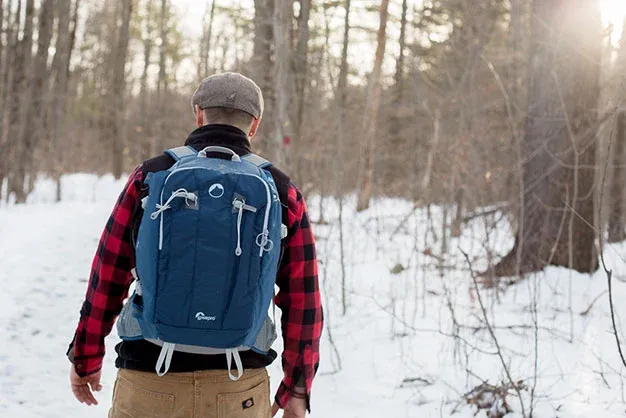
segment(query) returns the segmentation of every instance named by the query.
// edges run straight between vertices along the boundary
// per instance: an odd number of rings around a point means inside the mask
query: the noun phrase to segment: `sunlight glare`
[[[599,2],[603,21],[605,25],[613,25],[613,30],[612,37],[614,42],[618,42],[622,36],[622,32],[625,16],[626,18],[626,0],[600,0]]]

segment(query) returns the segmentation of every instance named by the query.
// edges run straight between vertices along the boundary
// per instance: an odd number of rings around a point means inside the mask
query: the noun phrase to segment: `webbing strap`
[[[178,147],[166,150],[165,153],[171,157],[177,162],[183,159],[188,157],[197,156],[198,152],[194,148],[187,146]]]
[[[252,153],[250,153],[241,157],[241,159],[249,162],[253,164],[259,168],[264,169],[271,167],[273,164],[269,161],[267,160],[262,157]]]
[[[141,283],[137,274],[137,272],[136,268],[134,268],[130,270],[135,283],[135,293],[140,296],[142,296],[142,290]]]
[[[174,351],[175,351],[175,343],[164,343],[157,361],[155,369],[158,376],[161,377],[165,375],[168,371],[170,367]]]
[[[229,377],[232,381],[238,381],[242,377],[243,373],[243,367],[241,358],[237,349],[227,349],[225,353],[227,361],[227,365]],[[236,366],[238,375],[236,376],[233,375],[231,370],[232,362],[234,358]]]

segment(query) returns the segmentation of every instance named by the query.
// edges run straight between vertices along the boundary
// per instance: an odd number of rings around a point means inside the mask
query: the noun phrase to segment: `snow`
[[[484,381],[494,386],[509,382],[484,322],[468,266],[461,251],[469,254],[475,271],[486,267],[488,257],[503,256],[513,243],[510,229],[500,214],[478,219],[465,226],[462,237],[447,239],[447,252],[441,257],[441,230],[442,208],[432,207],[430,222],[426,210],[413,211],[409,202],[392,199],[378,199],[367,213],[354,214],[354,197],[346,198],[344,213],[345,258],[347,313],[342,315],[341,266],[337,201],[324,201],[326,225],[315,225],[327,329],[321,347],[322,359],[312,398],[313,417],[473,417],[476,410],[462,398]],[[0,207],[0,286],[0,417],[106,417],[115,376],[113,348],[119,339],[114,335],[108,338],[99,407],[87,408],[73,399],[68,382],[69,363],[64,355],[76,325],[92,258],[110,210],[124,182],[105,177],[81,174],[63,177],[63,202],[54,204],[54,186],[50,180],[41,180],[26,206],[5,205]],[[606,278],[602,270],[589,277],[561,268],[549,268],[503,291],[479,290],[512,379],[530,388],[521,392],[527,415],[530,409],[530,391],[536,378],[534,417],[615,417],[625,415],[624,375],[611,330]],[[618,317],[625,317],[622,301],[626,295],[625,244],[606,246],[606,263],[614,272],[614,296]],[[506,401],[513,412],[506,417],[522,417],[519,400],[512,390]],[[538,333],[538,360],[535,373],[535,343],[533,327],[533,294],[536,298]],[[278,361],[270,369],[273,392],[282,376]],[[309,200],[312,220],[319,219],[319,199]],[[342,368],[330,341],[332,336]],[[586,315],[580,315],[598,298]]]

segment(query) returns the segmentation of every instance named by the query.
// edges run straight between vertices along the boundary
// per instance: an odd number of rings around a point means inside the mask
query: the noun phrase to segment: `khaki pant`
[[[227,371],[216,370],[187,373],[168,373],[160,378],[154,373],[139,372],[121,369],[118,374],[113,393],[113,404],[108,418],[270,418],[271,412],[269,389],[269,378],[266,369],[246,370],[239,381],[234,382],[229,379]]]

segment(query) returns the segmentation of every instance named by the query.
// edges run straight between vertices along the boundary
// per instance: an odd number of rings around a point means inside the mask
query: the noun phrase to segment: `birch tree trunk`
[[[514,276],[540,270],[547,265],[563,266],[585,273],[594,272],[598,266],[595,248],[594,211],[595,151],[598,120],[599,81],[602,43],[600,14],[596,0],[544,0],[533,2],[532,41],[530,64],[529,102],[525,136],[523,143],[523,172],[524,194],[523,215],[519,226],[514,248],[493,268],[497,277]]]
[[[366,108],[364,115],[363,131],[364,137],[363,144],[364,142],[363,157],[364,163],[360,175],[358,194],[357,211],[368,210],[373,191],[374,167],[374,154],[376,146],[375,140],[378,122],[378,116],[381,98],[381,83],[382,65],[385,53],[386,43],[386,29],[387,25],[389,0],[382,0],[380,7],[380,24],[377,36],[377,45],[373,70],[369,81]]]
[[[116,179],[121,178],[124,167],[123,163],[124,159],[124,146],[125,142],[123,137],[124,123],[124,112],[125,106],[124,93],[126,85],[125,78],[125,67],[130,35],[130,23],[133,5],[133,0],[122,0],[122,21],[117,40],[118,41],[115,49],[113,62],[114,66],[113,71],[112,96],[113,106],[111,110],[114,114],[114,118],[111,130],[111,138],[113,146],[113,173]]]

